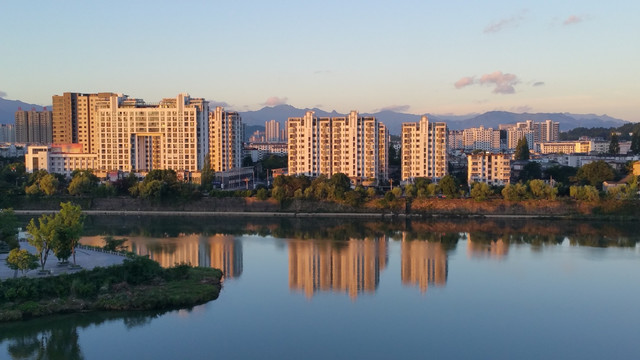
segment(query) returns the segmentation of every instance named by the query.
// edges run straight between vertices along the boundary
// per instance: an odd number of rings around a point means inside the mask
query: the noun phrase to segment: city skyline
[[[58,3],[5,2],[0,27],[8,35],[0,48],[6,54],[19,54],[30,48],[51,55],[47,57],[7,56],[0,59],[3,74],[0,83],[0,97],[50,106],[52,95],[68,91],[89,93],[107,91],[127,93],[154,103],[160,101],[167,93],[190,92],[232,111],[247,111],[285,103],[300,108],[320,108],[346,113],[355,108],[364,113],[387,109],[414,114],[466,114],[497,110],[517,112],[563,112],[605,114],[629,121],[640,121],[640,107],[637,103],[640,49],[634,45],[640,28],[633,15],[640,11],[640,3],[626,3],[618,7],[596,2],[542,4],[530,1],[517,4],[500,0],[481,4],[468,4],[404,1],[393,5],[377,2],[329,2],[317,3],[280,2],[221,3],[191,2],[179,5],[161,2],[109,3],[75,3],[61,11]],[[28,14],[31,26],[25,31],[21,13]]]

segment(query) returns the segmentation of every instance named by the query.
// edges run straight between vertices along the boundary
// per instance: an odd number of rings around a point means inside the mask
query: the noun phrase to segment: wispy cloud
[[[520,106],[513,107],[512,106],[511,111],[518,113],[527,113],[531,111],[532,109],[533,108],[527,105],[522,105]]]
[[[545,85],[545,82],[539,81],[535,82],[531,85],[534,87],[543,86]]]
[[[7,93],[3,91],[0,90],[0,97],[5,98],[7,95]]]
[[[474,81],[475,81],[474,77],[463,77],[454,83],[454,86],[458,89],[462,88],[466,86],[473,85]]]
[[[496,71],[492,73],[482,75],[479,79],[475,79],[475,76],[468,77],[464,77],[455,82],[454,85],[457,89],[476,84],[485,85],[494,85],[495,87],[492,93],[505,94],[512,94],[516,92],[514,86],[520,82],[516,75],[512,74],[504,73],[500,71]]]
[[[583,21],[584,20],[583,17],[581,17],[576,15],[572,15],[563,21],[563,25],[570,25],[579,23]]]
[[[409,110],[410,109],[410,105],[389,105],[391,106],[384,107],[378,110],[381,111],[386,111],[401,112],[405,112]]]
[[[215,107],[219,106],[221,107],[228,108],[233,107],[228,103],[223,101],[209,100],[209,106],[211,107]]]
[[[490,24],[486,26],[483,32],[486,33],[495,33],[500,31],[506,28],[513,27],[517,26],[525,17],[526,11],[522,11],[522,12],[513,16],[495,21]]]
[[[271,96],[273,97],[269,97],[262,105],[267,106],[274,106],[286,104],[288,99],[287,97],[282,97],[282,98],[275,96]]]

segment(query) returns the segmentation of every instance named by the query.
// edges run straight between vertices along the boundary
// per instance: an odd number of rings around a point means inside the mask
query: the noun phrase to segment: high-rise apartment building
[[[280,123],[275,120],[265,121],[265,141],[268,142],[278,142],[282,141]]]
[[[502,153],[494,154],[486,152],[488,153],[467,154],[468,173],[467,171],[468,183],[470,185],[476,182],[482,182],[491,185],[501,186],[509,183],[511,175],[511,155]]]
[[[83,145],[83,153],[97,153],[98,149],[97,144],[97,138],[98,134],[96,126],[97,122],[97,112],[100,107],[109,106],[110,99],[114,96],[123,96],[109,92],[88,94],[67,92],[62,95],[55,95],[52,97],[53,107],[53,142],[57,144],[79,143]]]
[[[420,177],[430,178],[437,181],[448,174],[447,134],[448,135],[446,122],[429,122],[427,116],[422,116],[421,120],[417,123],[402,123],[402,181],[411,181],[415,178]]]
[[[507,147],[510,149],[515,149],[519,140],[526,136],[530,150],[536,149],[534,144],[544,142],[553,142],[559,140],[559,123],[551,120],[546,120],[543,122],[535,122],[532,120],[527,120],[524,122],[518,122],[512,126],[505,127],[507,131]]]
[[[16,142],[34,144],[52,144],[52,112],[45,109],[42,111],[38,111],[34,109],[26,111],[20,109],[15,112],[16,138]]]
[[[208,147],[212,169],[217,172],[229,170],[242,167],[242,145],[244,137],[244,127],[240,115],[236,112],[227,112],[221,107],[216,107],[216,109],[209,114],[209,132],[210,138]]]
[[[388,158],[389,134],[384,124],[380,122],[374,117],[367,117],[359,116],[357,111],[351,111],[349,115],[343,117],[323,118],[316,117],[313,111],[308,111],[304,117],[291,118],[287,119],[288,149],[288,170],[290,175],[301,174],[313,177],[321,175],[330,176],[337,173],[344,173],[354,182],[370,181],[379,183],[388,179]]]
[[[149,105],[138,99],[133,99],[111,93],[108,100],[96,107],[96,122],[90,126],[96,129],[96,142],[93,146],[98,155],[98,169],[106,171],[119,170],[123,171],[146,172],[156,169],[171,169],[177,171],[196,171],[201,169],[204,162],[204,157],[208,149],[209,132],[208,121],[208,102],[201,98],[192,98],[187,94],[180,94],[175,98],[165,98],[157,105]]]
[[[495,130],[491,128],[484,128],[484,125],[477,128],[471,128],[463,130],[463,145],[465,150],[483,150],[485,151],[500,150],[500,130]]]
[[[15,125],[13,124],[0,124],[0,143],[14,143],[16,142],[16,138]]]

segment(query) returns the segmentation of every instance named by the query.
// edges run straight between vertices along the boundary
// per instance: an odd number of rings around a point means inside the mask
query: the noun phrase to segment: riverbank
[[[277,217],[308,217],[387,218],[472,217],[501,218],[521,218],[614,219],[618,220],[635,219],[640,215],[640,201],[611,200],[594,202],[582,202],[569,199],[551,200],[528,200],[513,202],[497,199],[478,202],[471,199],[454,199],[422,198],[410,200],[403,198],[385,204],[378,199],[370,201],[358,207],[354,207],[339,203],[298,199],[291,200],[280,203],[272,199],[260,200],[253,198],[205,198],[185,203],[163,203],[125,197],[117,198],[84,198],[67,197],[58,199],[47,199],[43,202],[31,201],[16,204],[15,213],[21,215],[34,215],[57,212],[60,201],[72,201],[81,205],[85,214],[92,215],[102,215],[143,216],[147,215],[168,216],[182,215],[187,216]]]
[[[22,320],[31,318],[57,314],[93,311],[129,311],[178,309],[190,307],[217,299],[221,288],[222,271],[211,268],[197,268],[186,265],[180,265],[164,270],[155,261],[142,257],[125,260],[123,264],[55,276],[28,278],[24,277],[4,280],[0,284],[0,322]]]

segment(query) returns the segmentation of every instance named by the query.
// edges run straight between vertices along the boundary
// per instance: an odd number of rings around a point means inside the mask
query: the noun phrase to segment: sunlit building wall
[[[227,112],[221,107],[216,107],[216,109],[209,114],[209,152],[212,169],[217,172],[230,170],[236,168],[242,167],[242,145],[244,137],[244,127],[240,115],[236,112]]]
[[[421,177],[431,178],[437,181],[448,174],[448,163],[447,140],[448,132],[446,123],[442,122],[430,122],[426,116],[422,116],[421,120],[417,123],[402,123],[402,181],[411,181],[416,178]]]

